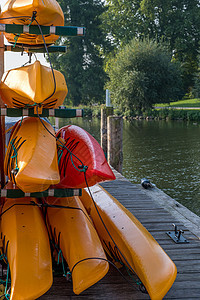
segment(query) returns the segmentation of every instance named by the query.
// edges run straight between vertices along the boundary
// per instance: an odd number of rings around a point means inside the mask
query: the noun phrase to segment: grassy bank
[[[135,111],[130,114],[123,115],[119,109],[115,108],[114,110],[114,114],[121,115],[125,118],[130,119],[153,119],[158,120],[162,119],[167,120],[180,120],[189,121],[200,122],[200,99],[186,99],[188,100],[183,100],[166,104],[159,103],[155,105],[155,108],[142,112]],[[95,105],[93,106],[85,106],[73,107],[81,109],[80,108],[84,109],[84,116],[89,117],[101,117],[101,109],[102,105]]]
[[[197,108],[199,107],[200,109],[200,99],[198,98],[194,98],[196,99],[190,99],[182,100],[175,102],[166,103],[162,104],[164,103],[159,103],[155,104],[155,107],[160,107],[165,108],[169,107],[174,108],[172,107],[188,108],[186,107],[191,108]]]

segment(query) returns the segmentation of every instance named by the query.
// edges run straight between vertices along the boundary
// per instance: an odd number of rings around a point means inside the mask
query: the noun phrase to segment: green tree
[[[171,52],[175,59],[179,60],[182,64],[184,72],[184,81],[186,89],[193,84],[193,76],[198,68],[197,60],[200,37],[200,5],[199,0],[129,0],[125,1],[121,0],[109,0],[107,3],[107,11],[103,14],[103,18],[105,21],[105,29],[108,34],[109,30],[113,41],[117,46],[122,45],[133,38],[141,38],[145,37],[159,41],[167,41],[169,44]]]
[[[198,66],[198,52],[200,36],[199,26],[200,28],[200,5],[199,0],[172,0],[168,1],[160,0],[142,0],[141,5],[141,11],[146,17],[146,28],[148,28],[149,35],[151,38],[156,37],[159,39],[163,38],[169,42],[170,48],[175,58],[181,62],[183,67],[183,74],[185,86],[186,89],[194,84],[194,76]]]
[[[54,67],[62,72],[65,76],[69,90],[68,99],[75,105],[86,103],[99,102],[102,100],[104,93],[104,86],[106,79],[106,74],[103,69],[103,53],[108,44],[105,37],[100,27],[101,23],[100,17],[99,17],[104,10],[104,7],[101,0],[90,0],[86,1],[80,0],[58,0],[63,10],[65,17],[65,25],[86,27],[86,36],[82,38],[80,37],[60,38],[59,43],[63,45],[67,45],[67,53],[59,55],[53,53],[51,56],[52,63]]]
[[[138,26],[140,23],[140,17],[138,13],[140,8],[140,4],[141,0],[132,0],[134,1],[126,0],[128,1],[120,0],[106,0],[106,9],[101,16],[103,24],[104,30],[106,31],[107,35],[116,46],[120,45],[125,44],[133,38],[138,36]]]
[[[189,96],[192,98],[200,98],[200,56],[198,56],[198,69],[194,77],[194,86]]]
[[[171,61],[171,56],[166,47],[163,46],[155,42],[148,40],[141,41],[133,39],[130,43],[121,49],[118,53],[111,61],[108,70],[108,74],[110,78],[110,82],[108,83],[108,87],[110,90],[112,99],[117,107],[118,106],[124,112],[128,111],[129,112],[139,109],[147,109],[152,107],[152,105],[160,101],[165,102],[169,102],[178,99],[182,96],[182,82],[179,64]]]

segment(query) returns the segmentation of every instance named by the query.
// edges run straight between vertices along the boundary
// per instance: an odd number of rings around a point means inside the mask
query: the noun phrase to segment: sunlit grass
[[[195,107],[193,108],[198,107],[200,107],[200,99],[198,98],[194,98],[196,99],[179,100],[181,101],[166,103],[159,103],[155,104],[155,107],[184,107],[182,108],[187,107],[192,107],[190,108]]]

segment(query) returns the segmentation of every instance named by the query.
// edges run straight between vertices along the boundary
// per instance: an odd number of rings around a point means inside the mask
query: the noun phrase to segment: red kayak
[[[99,182],[107,180],[114,180],[115,176],[107,162],[103,151],[96,139],[83,129],[77,126],[73,125],[69,125],[62,128],[58,131],[56,135],[60,142],[58,140],[58,159],[61,182],[55,186],[58,188],[83,188],[88,186],[92,186]]]

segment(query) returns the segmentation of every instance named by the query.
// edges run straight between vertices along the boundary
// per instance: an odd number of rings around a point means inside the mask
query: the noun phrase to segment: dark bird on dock
[[[154,186],[147,178],[143,178],[142,180],[141,178],[141,183],[142,187],[146,189],[151,188],[155,187]]]

